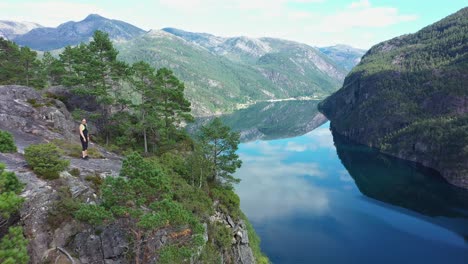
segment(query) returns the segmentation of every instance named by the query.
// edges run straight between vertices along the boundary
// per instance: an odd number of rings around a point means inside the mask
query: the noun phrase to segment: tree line
[[[192,169],[190,180],[193,184],[202,185],[207,180],[217,181],[222,180],[227,184],[239,181],[230,175],[242,164],[235,153],[239,141],[239,135],[232,132],[217,119],[201,129],[198,137],[194,140],[182,129],[183,125],[194,120],[191,111],[191,105],[184,95],[185,85],[167,68],[155,69],[142,60],[130,65],[118,59],[118,52],[113,45],[107,33],[96,30],[91,41],[72,47],[67,45],[57,57],[46,51],[40,59],[37,52],[25,47],[20,47],[13,42],[0,38],[0,84],[15,84],[31,86],[37,89],[53,86],[62,86],[75,96],[88,103],[92,101],[97,107],[91,111],[79,107],[74,110],[76,119],[87,118],[96,128],[95,139],[119,151],[139,151],[148,156],[162,154],[175,149],[187,151],[191,155],[189,164],[184,164]],[[59,98],[65,102],[68,98]]]

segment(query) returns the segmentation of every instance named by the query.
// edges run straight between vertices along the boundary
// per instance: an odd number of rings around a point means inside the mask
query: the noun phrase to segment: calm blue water
[[[244,166],[235,174],[243,181],[235,188],[241,199],[241,207],[253,224],[262,241],[262,249],[273,263],[461,263],[468,264],[468,192],[449,185],[434,171],[422,168],[412,163],[399,160],[378,153],[368,148],[352,144],[332,134],[327,123],[305,135],[293,138],[269,141],[258,141],[241,144],[239,151]]]

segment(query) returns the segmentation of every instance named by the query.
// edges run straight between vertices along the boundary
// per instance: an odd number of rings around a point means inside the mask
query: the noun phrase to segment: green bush
[[[198,258],[199,263],[221,263],[221,257],[220,252],[211,244],[209,243],[205,245],[202,252]]]
[[[0,164],[0,218],[9,218],[11,215],[19,210],[24,200],[23,198],[17,195],[22,191],[24,185],[20,182],[14,173],[5,171],[5,164]]]
[[[22,190],[24,186],[24,184],[19,181],[14,172],[11,172],[5,171],[5,165],[0,163],[0,193],[9,192],[13,192],[17,194],[19,194]]]
[[[81,176],[80,175],[80,170],[77,168],[72,168],[69,172],[72,176],[77,177]]]
[[[0,242],[0,263],[5,264],[26,264],[29,262],[29,258],[27,250],[28,241],[23,235],[23,229],[20,227],[10,227],[8,234],[5,235]]]
[[[56,145],[50,143],[44,144],[31,145],[25,149],[25,158],[28,164],[33,170],[36,174],[47,179],[57,179],[60,172],[68,168],[70,161],[61,158],[61,152]]]
[[[59,188],[57,193],[59,197],[56,201],[55,200],[49,208],[47,219],[47,223],[54,229],[58,228],[62,223],[70,221],[72,219],[73,215],[79,207],[80,201],[73,198],[71,192],[69,188],[64,186]]]
[[[12,134],[6,131],[0,130],[0,152],[4,153],[9,152],[16,152],[17,150]]]
[[[192,257],[193,251],[189,247],[183,246],[179,247],[175,245],[169,245],[164,247],[163,247],[160,252],[160,256],[159,263],[169,264],[176,263],[190,263],[191,255]]]
[[[233,239],[233,237],[231,233],[231,229],[227,227],[223,224],[218,222],[213,222],[215,223],[210,224],[208,230],[209,237],[214,244],[219,249],[223,250],[227,250],[231,247]]]
[[[37,108],[44,106],[44,104],[37,102],[37,100],[33,98],[29,99],[27,99],[27,101],[32,107]]]

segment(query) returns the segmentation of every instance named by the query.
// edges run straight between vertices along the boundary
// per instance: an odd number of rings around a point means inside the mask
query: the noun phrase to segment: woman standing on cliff
[[[80,139],[82,146],[82,159],[88,160],[86,159],[90,158],[88,156],[87,150],[88,148],[89,136],[87,127],[87,123],[86,119],[82,119],[82,121],[79,127]]]

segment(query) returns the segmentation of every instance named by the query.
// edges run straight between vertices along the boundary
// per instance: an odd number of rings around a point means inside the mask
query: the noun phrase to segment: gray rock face
[[[233,220],[231,216],[218,211],[216,211],[214,215],[210,216],[209,221],[213,223],[214,222],[222,223],[223,224],[231,229],[232,237],[232,246],[230,250],[230,255],[234,263],[245,264],[252,264],[256,263],[252,250],[249,244],[250,243],[246,226],[243,220],[239,220],[237,223]],[[223,263],[230,263],[224,261],[230,258],[223,257]]]
[[[121,229],[114,225],[110,225],[105,227],[99,235],[95,234],[94,230],[92,231],[86,231],[76,235],[71,246],[73,252],[77,254],[82,264],[106,263],[111,263],[115,264],[119,263],[123,264],[128,263],[125,257],[125,254],[129,247],[126,235]]]
[[[83,20],[78,22],[71,21],[62,24],[55,28],[46,27],[40,28],[36,28],[23,35],[18,36],[14,38],[14,41],[19,44],[28,46],[36,50],[47,51],[62,48],[68,45],[76,45],[82,42],[87,42],[92,36],[95,30],[100,30],[109,34],[110,38],[117,41],[128,40],[144,33],[144,30],[122,21],[109,19],[100,16],[95,14],[91,14]]]
[[[7,39],[11,39],[19,35],[24,34],[35,28],[39,28],[43,26],[40,25],[35,23],[29,22],[20,22],[12,21],[0,20],[0,37],[6,38]]]
[[[32,88],[28,87],[12,85],[0,86],[0,128],[11,132],[18,137],[17,145],[21,152],[24,148],[24,146],[33,143],[38,143],[60,138],[73,138],[74,133],[76,133],[76,126],[72,120],[71,116],[62,102],[54,99],[43,98],[40,93]]]

